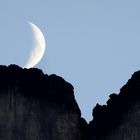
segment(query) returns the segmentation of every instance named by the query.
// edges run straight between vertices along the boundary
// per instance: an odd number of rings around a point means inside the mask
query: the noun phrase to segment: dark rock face
[[[82,140],[86,139],[87,125],[85,119],[81,118],[81,114],[78,106],[75,100],[73,92],[73,88],[71,84],[66,82],[64,79],[55,75],[44,75],[42,71],[37,69],[23,69],[15,65],[11,65],[7,67],[5,66],[0,66],[0,140]]]
[[[125,86],[122,87],[119,94],[118,95],[114,94],[110,95],[110,99],[107,101],[107,105],[102,106],[98,104],[96,106],[93,110],[93,115],[94,119],[89,123],[89,139],[92,140],[139,140],[140,138],[140,71],[139,71],[135,73]]]
[[[125,86],[122,87],[119,94],[111,94],[107,104],[102,106],[98,104],[96,106],[93,110],[93,119],[88,125],[82,117],[81,119],[81,113],[79,108],[74,97],[73,86],[60,77],[53,75],[48,76],[44,74],[41,70],[37,69],[23,69],[15,65],[11,65],[7,67],[5,66],[0,66],[0,140],[139,140],[140,138],[140,71],[136,72],[128,82]]]

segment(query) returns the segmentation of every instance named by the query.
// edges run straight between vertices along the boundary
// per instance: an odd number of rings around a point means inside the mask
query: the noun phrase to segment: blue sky
[[[2,0],[0,3],[0,16],[1,20],[0,25],[0,64],[4,64],[8,65],[12,63],[22,66],[25,64],[28,58],[32,44],[32,35],[30,27],[27,23],[28,20],[36,24],[42,31],[46,39],[46,49],[44,57],[36,67],[42,69],[46,73],[51,74],[55,73],[74,85],[75,97],[82,112],[82,116],[88,121],[92,119],[92,108],[97,104],[95,103],[105,104],[110,93],[116,92],[118,93],[120,88],[124,85],[131,76],[133,72],[140,69],[140,0],[71,0],[35,0],[26,0],[22,1],[16,0]]]

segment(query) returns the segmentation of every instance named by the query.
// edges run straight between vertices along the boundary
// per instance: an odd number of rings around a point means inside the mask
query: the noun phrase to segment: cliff
[[[107,101],[107,105],[102,106],[98,104],[96,106],[93,110],[93,119],[89,124],[89,139],[92,140],[139,140],[140,138],[140,71],[134,73],[132,77],[127,83],[127,84],[122,87],[119,94],[118,95],[114,94],[110,95],[110,99]]]
[[[75,100],[73,90],[73,86],[60,77],[53,75],[48,76],[48,75],[43,73],[41,70],[33,68],[34,69],[23,69],[15,65],[11,65],[7,67],[5,66],[0,66],[0,140],[84,140],[86,136],[86,132],[87,126],[86,122],[81,116],[80,110]]]
[[[77,103],[74,96],[73,86],[62,78],[58,76],[54,75],[50,75],[44,74],[41,70],[33,68],[31,69],[23,69],[15,65],[11,65],[7,67],[5,66],[0,66],[0,140],[139,140],[140,138],[140,71],[134,73],[131,79],[121,89],[119,94],[111,94],[109,99],[106,105],[102,105],[97,104],[93,111],[93,119],[88,125],[83,117],[81,119],[81,113]]]

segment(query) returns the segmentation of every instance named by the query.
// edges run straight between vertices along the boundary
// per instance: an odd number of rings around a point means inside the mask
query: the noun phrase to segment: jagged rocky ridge
[[[81,117],[81,113],[79,108],[75,100],[73,92],[73,86],[60,77],[55,75],[50,75],[44,74],[41,70],[33,68],[34,69],[23,69],[15,65],[11,65],[7,67],[5,66],[0,66],[0,140],[60,140],[84,140],[86,135],[85,133],[87,125],[85,120]]]
[[[41,70],[33,68],[34,69],[23,69],[15,65],[11,65],[9,66],[0,66],[0,140],[67,140],[139,140],[140,136],[140,71],[134,73],[132,77],[127,84],[122,87],[119,94],[111,94],[107,104],[102,106],[98,104],[96,106],[93,110],[93,119],[88,125],[85,120],[86,119],[81,118],[81,113],[77,103],[74,96],[73,86],[62,78],[58,76],[54,75],[50,75],[44,74]]]
[[[109,96],[111,98],[107,101],[107,105],[102,105],[102,106],[98,104],[96,106],[93,110],[93,119],[89,124],[89,133],[88,135],[90,140],[139,140],[140,138],[140,71],[138,71],[133,74],[132,78],[128,81],[126,85],[125,85],[120,89],[120,93],[118,95],[114,93]]]

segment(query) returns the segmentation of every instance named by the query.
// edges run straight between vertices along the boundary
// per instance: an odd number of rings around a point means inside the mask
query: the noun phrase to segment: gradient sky
[[[12,63],[22,66],[25,64],[29,56],[32,43],[32,33],[30,27],[27,23],[28,20],[36,24],[42,31],[46,39],[46,49],[44,57],[36,67],[42,69],[44,73],[53,74],[53,73],[63,77],[67,81],[74,85],[75,97],[82,112],[82,116],[89,122],[92,118],[92,108],[97,104],[95,103],[105,104],[110,94],[114,92],[118,93],[120,88],[124,85],[134,72],[140,69],[140,0],[35,0],[1,0],[0,3],[0,64],[8,65]]]

